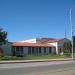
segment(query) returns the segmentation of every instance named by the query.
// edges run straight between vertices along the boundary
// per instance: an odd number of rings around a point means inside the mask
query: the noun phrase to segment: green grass
[[[31,59],[29,60],[38,59],[54,59],[65,58],[65,56],[60,56],[56,55],[50,56],[52,55],[43,55],[41,56],[27,56],[26,59]]]
[[[44,59],[56,59],[69,58],[67,56],[63,55],[64,56],[56,55],[42,55],[38,56],[34,55],[29,55],[27,56],[22,57],[10,56],[0,57],[0,61],[3,60],[31,60]]]

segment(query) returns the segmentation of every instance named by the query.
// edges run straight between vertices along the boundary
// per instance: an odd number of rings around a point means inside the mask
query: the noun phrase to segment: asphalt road
[[[30,63],[20,63],[16,64],[18,63],[12,64],[0,64],[0,75],[75,75],[75,61],[57,61],[59,62],[55,61],[53,62],[44,62]]]

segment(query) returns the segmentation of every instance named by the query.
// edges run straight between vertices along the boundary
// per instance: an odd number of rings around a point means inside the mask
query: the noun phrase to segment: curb
[[[0,62],[0,64],[10,64],[23,63],[32,63],[45,62],[50,62],[63,61],[72,61],[72,59],[67,59],[63,60],[42,60],[30,61],[9,61],[5,62],[5,61]]]

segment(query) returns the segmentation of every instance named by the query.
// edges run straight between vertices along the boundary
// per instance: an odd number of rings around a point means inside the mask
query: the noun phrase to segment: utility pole
[[[72,49],[71,47],[72,51],[72,61],[74,59],[73,50],[73,30],[72,19],[71,14],[72,16],[72,9],[70,7],[70,19],[71,31],[71,39]]]

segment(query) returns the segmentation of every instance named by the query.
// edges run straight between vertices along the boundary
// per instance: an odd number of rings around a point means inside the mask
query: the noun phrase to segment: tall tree
[[[72,46],[70,40],[69,42],[65,42],[63,45],[64,53],[66,53],[70,54],[71,52],[71,48]]]
[[[6,44],[7,40],[7,32],[5,30],[4,32],[2,28],[0,28],[0,45]]]

